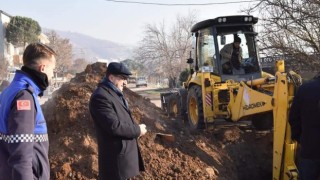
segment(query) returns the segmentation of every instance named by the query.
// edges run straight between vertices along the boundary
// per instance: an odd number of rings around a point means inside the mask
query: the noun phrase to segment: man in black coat
[[[291,108],[289,116],[289,122],[291,126],[292,135],[292,139],[297,141],[301,146],[300,158],[298,166],[300,179],[303,180],[315,180],[319,177],[320,173],[320,115],[320,77],[318,77],[313,80],[309,82],[302,85],[298,90],[294,98]]]
[[[117,63],[113,62],[108,65],[106,76],[98,86],[94,93],[92,94],[89,106],[90,112],[95,124],[97,135],[99,160],[99,179],[104,180],[108,179],[113,180],[121,180],[130,178],[139,174],[139,171],[144,171],[144,167],[142,157],[137,142],[137,138],[143,135],[147,132],[145,124],[138,125],[133,119],[126,100],[125,99],[123,93],[123,88],[127,83],[127,79],[131,73],[122,63]]]

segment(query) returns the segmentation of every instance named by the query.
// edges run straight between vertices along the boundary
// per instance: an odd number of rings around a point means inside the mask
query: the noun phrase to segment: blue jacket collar
[[[15,76],[13,80],[13,82],[18,82],[26,84],[29,84],[33,89],[35,94],[39,96],[40,95],[43,93],[39,87],[39,86],[34,83],[34,81],[30,78],[28,74],[23,72],[24,71],[18,70],[17,69]]]

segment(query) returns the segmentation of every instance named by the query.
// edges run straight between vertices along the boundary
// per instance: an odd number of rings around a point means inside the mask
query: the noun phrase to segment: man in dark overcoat
[[[312,80],[300,86],[293,100],[290,111],[289,116],[289,121],[291,129],[291,133],[292,139],[297,141],[301,148],[299,160],[298,164],[299,176],[299,180],[315,180],[320,178],[320,145],[319,141],[320,135],[320,77],[319,75]]]
[[[124,87],[127,83],[127,79],[131,73],[122,63],[113,62],[108,65],[106,75],[105,77],[94,92],[91,97],[89,105],[90,112],[95,125],[97,135],[98,147],[99,180],[124,180],[138,175],[140,171],[144,171],[144,166],[142,157],[136,140],[147,132],[145,123],[138,125],[133,119],[126,100],[122,91]]]

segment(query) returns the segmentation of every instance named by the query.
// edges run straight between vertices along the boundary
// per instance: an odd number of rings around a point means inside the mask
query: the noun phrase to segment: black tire
[[[180,88],[179,91],[181,103],[180,102],[181,106],[181,112],[180,114],[185,124],[188,124],[188,120],[187,105],[187,99],[188,91],[186,89],[182,88]]]
[[[273,113],[271,112],[266,112],[268,113],[263,113],[254,115],[252,118],[252,124],[255,128],[257,130],[262,130],[260,131],[269,130],[273,128]]]
[[[180,98],[181,98],[178,93],[174,93],[170,95],[167,99],[168,104],[167,107],[168,107],[167,110],[169,116],[174,117],[178,117],[181,113],[181,107]]]
[[[188,119],[189,130],[204,129],[205,127],[203,110],[202,94],[200,86],[194,85],[189,89],[187,97],[187,101]]]

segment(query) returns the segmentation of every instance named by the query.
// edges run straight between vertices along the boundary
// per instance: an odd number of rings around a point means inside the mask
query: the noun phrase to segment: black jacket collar
[[[30,77],[40,89],[42,91],[46,90],[46,89],[49,85],[48,79],[46,74],[32,69],[25,66],[24,65],[21,69],[21,71],[25,72],[29,77],[30,75]]]

